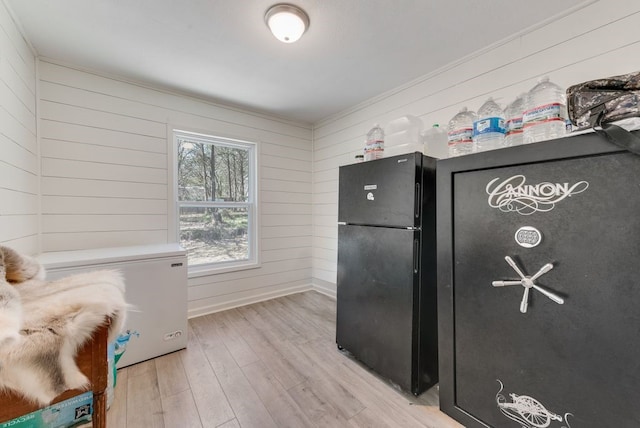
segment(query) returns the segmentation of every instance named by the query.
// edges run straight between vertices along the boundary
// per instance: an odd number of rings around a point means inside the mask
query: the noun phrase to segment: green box
[[[0,423],[0,428],[66,428],[89,422],[93,413],[93,393],[89,391],[82,394],[25,415],[19,417],[9,421]]]

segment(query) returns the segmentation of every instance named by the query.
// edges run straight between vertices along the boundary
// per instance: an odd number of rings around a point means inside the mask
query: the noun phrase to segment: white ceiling
[[[296,44],[284,44],[273,38],[264,22],[264,12],[278,0],[4,0],[13,12],[38,55],[66,63],[164,87],[199,97],[269,113],[295,120],[313,123],[421,76],[582,4],[582,0],[290,0],[307,11],[311,22],[309,30]]]

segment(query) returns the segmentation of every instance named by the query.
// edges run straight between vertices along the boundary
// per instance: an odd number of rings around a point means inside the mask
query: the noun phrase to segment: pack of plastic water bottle
[[[384,156],[384,131],[378,124],[374,124],[367,134],[365,143],[364,156],[364,161],[369,161],[379,159]]]
[[[449,157],[459,156],[479,152],[564,137],[570,130],[570,123],[568,119],[566,94],[563,88],[544,77],[537,82],[527,93],[520,94],[503,109],[494,98],[488,98],[478,110],[476,114],[465,107],[450,120],[448,126],[448,151]]]
[[[568,118],[566,102],[566,94],[565,90],[545,77],[538,82],[527,94],[525,101],[523,115],[523,143],[527,144],[557,138],[561,138],[567,134],[567,128]]]
[[[491,97],[478,110],[477,118],[473,125],[473,143],[477,152],[497,149],[505,147],[505,132],[506,134],[504,111]]]
[[[475,152],[475,148],[473,142],[473,125],[477,117],[474,111],[469,111],[465,106],[449,121],[447,134],[448,140],[448,147],[449,157],[460,156],[470,154]]]

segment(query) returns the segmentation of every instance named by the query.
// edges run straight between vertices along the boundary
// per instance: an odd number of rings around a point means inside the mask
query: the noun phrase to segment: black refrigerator
[[[640,215],[640,156],[627,152],[592,133],[438,161],[438,268],[440,339],[440,407],[467,427],[519,428],[640,427]]]
[[[438,382],[435,216],[435,168],[436,160],[417,152],[408,154],[340,167],[339,172],[338,244],[337,271],[337,314],[336,341],[339,349],[343,349],[377,373],[402,389],[417,395]]]

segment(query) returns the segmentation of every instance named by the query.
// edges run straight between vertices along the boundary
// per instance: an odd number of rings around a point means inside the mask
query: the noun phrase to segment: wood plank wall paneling
[[[0,244],[9,246],[27,254],[35,254],[39,251],[38,234],[38,213],[39,171],[36,126],[36,72],[35,57],[4,4],[0,1]]]
[[[196,277],[189,280],[189,315],[194,316],[311,288],[312,251],[312,132],[310,126],[219,105],[55,63],[47,59],[39,62],[40,80],[40,132],[42,167],[42,246],[44,251],[59,251],[114,246],[162,243],[170,240],[172,171],[169,165],[172,147],[172,127],[257,142],[259,146],[259,194],[261,267],[244,271]]]
[[[564,87],[587,80],[640,70],[640,33],[629,30],[640,26],[640,4],[631,0],[610,0],[586,4],[583,8],[489,49],[459,61],[327,119],[314,126],[313,177],[313,275],[315,287],[331,294],[335,291],[337,252],[337,238],[328,229],[337,230],[338,166],[353,163],[354,155],[362,152],[365,135],[373,123],[380,123],[384,128],[390,121],[406,115],[414,115],[421,119],[426,128],[435,123],[445,126],[453,115],[463,106],[475,111],[490,96],[496,97],[503,107],[521,93],[531,89],[540,77],[547,76]]]

